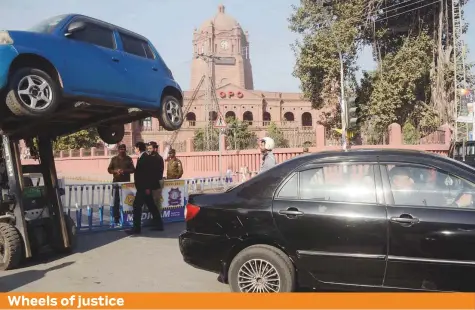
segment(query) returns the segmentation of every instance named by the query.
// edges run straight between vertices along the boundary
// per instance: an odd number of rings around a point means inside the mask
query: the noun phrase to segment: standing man
[[[269,137],[265,137],[261,139],[259,147],[262,154],[262,163],[260,171],[261,172],[268,170],[276,165],[276,160],[274,155],[272,151],[273,151],[275,144],[273,139]]]
[[[164,185],[163,177],[164,171],[164,161],[161,155],[159,153],[158,144],[152,141],[148,143],[147,149],[148,153],[152,156],[155,162],[154,166],[155,170],[153,171],[153,175],[156,179],[155,180],[156,183],[154,187],[158,187],[152,191],[152,195],[155,203],[161,213],[162,208],[161,201],[162,196],[162,192]]]
[[[125,144],[121,144],[118,148],[118,154],[112,158],[108,168],[108,173],[113,175],[113,183],[122,182],[130,182],[130,176],[135,170],[132,158],[126,154],[126,148]],[[120,195],[119,186],[115,185],[113,191],[114,201],[113,210],[113,214],[115,225],[120,225]]]
[[[148,155],[146,151],[146,146],[144,142],[137,142],[135,146],[135,152],[138,156],[135,172],[135,181],[136,193],[133,205],[133,228],[126,233],[133,235],[141,234],[141,228],[142,206],[145,204],[152,215],[155,226],[153,230],[163,231],[163,224],[161,216],[153,200],[152,191],[156,185],[152,173],[150,173],[154,168],[154,161],[151,155]]]
[[[183,169],[182,162],[177,158],[176,157],[176,153],[175,149],[170,149],[168,156],[167,173],[167,179],[179,179],[182,177],[183,173]]]

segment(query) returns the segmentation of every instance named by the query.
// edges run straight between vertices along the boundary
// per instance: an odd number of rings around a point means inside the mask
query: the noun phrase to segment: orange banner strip
[[[303,293],[281,294],[247,294],[225,293],[25,293],[21,294],[15,293],[0,293],[0,309],[143,309],[475,309],[475,294],[471,293]]]

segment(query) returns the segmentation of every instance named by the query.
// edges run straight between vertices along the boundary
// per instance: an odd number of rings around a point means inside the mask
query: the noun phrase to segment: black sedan
[[[324,152],[297,157],[287,161],[223,193],[191,195],[186,210],[186,230],[179,237],[180,249],[185,261],[193,266],[219,274],[218,280],[229,284],[233,292],[291,292],[298,288],[368,290],[475,291],[475,169],[452,159],[429,153],[401,150],[351,150],[344,152]]]

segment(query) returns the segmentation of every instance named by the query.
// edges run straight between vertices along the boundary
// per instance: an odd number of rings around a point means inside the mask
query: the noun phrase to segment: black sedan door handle
[[[417,218],[414,218],[414,217],[408,214],[402,214],[401,216],[397,217],[391,217],[390,221],[396,223],[403,224],[404,226],[409,225],[409,226],[412,225],[419,223],[421,221]]]
[[[295,208],[290,208],[286,210],[281,210],[280,209],[279,214],[289,216],[300,216],[304,214],[304,213]]]

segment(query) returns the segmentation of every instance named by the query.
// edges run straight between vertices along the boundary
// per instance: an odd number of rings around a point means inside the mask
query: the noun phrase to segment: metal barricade
[[[89,232],[109,230],[120,230],[131,226],[131,212],[124,212],[124,205],[122,191],[122,183],[101,183],[99,184],[80,184],[64,185],[65,191],[65,195],[62,197],[63,207],[66,213],[75,221],[78,232]],[[227,188],[236,184],[238,178],[220,177],[214,177],[183,179],[185,185],[184,204],[181,208],[185,208],[190,194],[201,193],[208,193],[224,191]],[[115,224],[113,212],[115,190],[118,191],[119,197],[120,220],[118,225]],[[162,215],[170,210],[162,211]],[[184,217],[179,220],[184,222]]]

